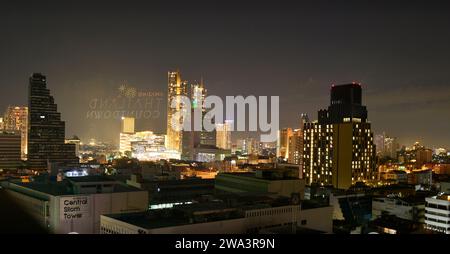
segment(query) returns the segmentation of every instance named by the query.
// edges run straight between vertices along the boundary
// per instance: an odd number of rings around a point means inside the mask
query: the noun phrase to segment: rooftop
[[[97,175],[91,175],[91,176],[73,177],[68,177],[67,179],[72,182],[78,183],[91,182],[91,183],[96,182],[115,182],[117,181],[113,179],[105,176]]]
[[[443,200],[448,201],[450,202],[450,194],[448,193],[441,193],[437,195],[432,197],[431,198],[439,200]]]
[[[149,229],[184,225],[216,221],[244,218],[246,210],[252,210],[290,205],[290,200],[287,198],[275,197],[264,195],[238,194],[224,194],[222,195],[207,196],[204,200],[195,200],[192,204],[176,205],[170,209],[151,210],[147,212],[124,214],[105,215],[105,216],[144,228]]]
[[[225,176],[244,177],[251,179],[255,179],[271,181],[288,180],[301,180],[298,178],[292,177],[281,174],[283,170],[259,170],[256,172],[235,172],[231,173],[227,172],[218,174],[218,176],[223,175]]]
[[[43,196],[32,192],[40,192],[40,193],[54,196],[73,195],[78,195],[74,188],[73,183],[89,183],[108,182],[110,185],[112,182],[113,192],[126,192],[141,191],[140,189],[117,182],[113,180],[102,177],[89,176],[87,177],[82,177],[66,179],[60,182],[48,179],[40,179],[26,183],[16,180],[11,180],[5,187],[12,190],[23,193],[27,193],[32,196],[43,198]]]

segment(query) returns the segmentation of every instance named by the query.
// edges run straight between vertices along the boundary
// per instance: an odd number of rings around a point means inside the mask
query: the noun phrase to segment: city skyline
[[[445,141],[439,145],[436,145],[425,142],[419,138],[416,139],[403,136],[401,134],[398,136],[394,136],[388,129],[384,129],[379,131],[375,131],[375,134],[385,134],[397,139],[401,145],[407,146],[411,146],[415,143],[418,142],[432,148],[447,148],[450,146]],[[234,142],[241,138],[243,138],[259,136],[259,132],[253,132],[247,131],[243,132],[233,131],[233,135],[232,140]],[[156,130],[143,127],[143,121],[145,123],[146,119],[136,120],[136,124],[142,128],[138,128],[140,131],[149,130],[159,133],[166,134],[166,129],[158,129]],[[299,121],[302,113],[300,113],[299,119],[293,118],[297,123],[294,122],[294,124],[285,126],[280,126],[280,130],[287,128],[291,128],[296,129],[300,128]],[[98,139],[97,137],[93,136],[87,136],[81,135],[77,133],[67,134],[67,138],[71,137],[71,135],[81,136],[85,142],[91,139]],[[115,127],[120,129],[121,125],[121,120],[123,120],[123,117],[127,117],[127,115],[123,115],[117,119],[113,119],[116,125],[110,129],[115,129]],[[118,144],[116,134],[110,139],[100,139],[98,141],[117,143]],[[5,113],[8,107],[28,107],[22,105],[28,105],[26,104],[9,104],[5,109]],[[309,115],[307,115],[311,118],[317,118],[317,113]],[[69,117],[62,113],[62,119],[71,118],[69,114]],[[163,116],[168,113],[164,112],[160,112]],[[329,86],[331,87],[335,86],[335,82]],[[363,84],[359,83],[358,84],[363,87]],[[70,129],[70,125],[65,128]],[[369,120],[369,122],[373,124],[373,122]],[[364,99],[364,92],[362,95]],[[318,107],[324,107],[319,105],[318,105]],[[280,108],[280,113],[282,110]],[[292,115],[289,116],[292,118]]]
[[[149,239],[167,250],[276,249],[289,243],[296,244],[307,235],[419,235],[450,235],[450,49],[450,16],[445,1],[405,0],[305,0],[213,1],[207,0],[103,1],[47,0],[28,2],[16,1],[4,3],[0,9],[0,192],[0,234],[117,235],[152,235]],[[282,237],[292,235],[286,243]]]
[[[316,118],[316,109],[328,104],[327,92],[333,83],[338,84],[354,81],[361,82],[365,90],[364,99],[370,112],[374,133],[385,132],[403,144],[412,144],[416,141],[435,147],[448,147],[450,123],[447,117],[450,103],[447,97],[450,77],[447,73],[449,54],[447,47],[450,37],[444,29],[450,21],[440,4],[422,6],[420,1],[397,1],[393,3],[382,1],[370,4],[364,1],[340,3],[308,2],[301,4],[288,1],[285,5],[263,1],[257,5],[233,2],[216,5],[198,1],[187,4],[156,2],[153,6],[140,2],[126,6],[114,1],[106,7],[95,2],[87,8],[84,3],[58,4],[51,1],[36,3],[8,3],[2,10],[1,21],[12,25],[4,28],[1,45],[3,50],[0,65],[0,82],[2,89],[0,108],[5,109],[9,105],[26,105],[27,77],[34,72],[45,73],[67,125],[67,136],[76,135],[83,139],[95,138],[112,141],[121,127],[118,121],[88,119],[89,103],[96,98],[108,98],[115,95],[119,86],[129,85],[145,91],[163,92],[160,116],[154,120],[138,121],[138,129],[150,129],[156,132],[165,132],[166,114],[166,71],[179,68],[186,80],[204,79],[211,95],[280,95],[280,128],[289,127],[296,128],[301,113],[307,113],[312,119]],[[177,18],[167,18],[163,13],[171,9]],[[84,11],[84,20],[77,19],[78,11]],[[187,16],[202,16],[202,19],[188,19]],[[34,43],[26,43],[28,36],[32,36]],[[383,11],[383,19],[378,18],[378,11]]]

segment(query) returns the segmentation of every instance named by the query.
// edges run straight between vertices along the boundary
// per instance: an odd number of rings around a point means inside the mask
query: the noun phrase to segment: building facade
[[[180,152],[182,151],[182,130],[178,130],[172,123],[173,118],[177,112],[181,112],[183,107],[181,99],[177,96],[188,96],[188,83],[181,80],[181,76],[179,71],[169,71],[168,74],[168,93],[167,116],[167,148],[170,150],[174,150]],[[184,120],[181,116],[175,121],[181,125]]]
[[[75,155],[78,157],[80,157],[80,151],[81,141],[79,137],[75,135],[73,137],[65,140],[66,145],[67,144],[71,144],[75,145]]]
[[[121,122],[121,133],[130,134],[136,133],[135,132],[135,118],[131,117],[122,117]]]
[[[292,135],[289,139],[289,148],[288,163],[295,164],[300,164],[301,160],[301,158],[303,155],[303,130],[301,129],[294,129]]]
[[[28,151],[27,147],[28,141],[28,107],[20,106],[9,106],[6,111],[3,118],[4,126],[5,131],[18,131],[21,136],[21,156],[22,160],[26,160]]]
[[[320,110],[318,114],[318,121],[306,123],[304,127],[303,172],[303,177],[307,179],[307,184],[317,183],[325,185],[332,185],[336,188],[348,189],[353,183],[360,182],[371,181],[375,179],[375,171],[376,167],[375,154],[375,146],[371,129],[371,125],[367,120],[367,111],[365,107],[361,105],[361,88],[359,84],[349,84],[347,85],[333,86],[331,90],[331,103],[327,110]]]
[[[181,158],[185,160],[194,160],[198,154],[194,153],[199,146],[203,146],[216,147],[216,130],[210,131],[206,131],[202,124],[201,130],[197,130],[195,123],[197,121],[202,123],[203,119],[210,117],[205,113],[207,113],[207,109],[204,102],[207,96],[207,90],[204,85],[203,79],[199,82],[195,81],[189,84],[189,93],[188,95],[190,99],[191,105],[191,112],[190,119],[190,124],[191,130],[182,130],[182,147]],[[211,118],[206,120],[211,121]]]
[[[0,169],[16,169],[20,166],[21,162],[21,136],[19,132],[9,132],[0,130]]]
[[[445,194],[426,198],[425,217],[425,224],[426,224],[425,228],[432,231],[446,234],[450,234],[450,194]]]
[[[77,164],[79,160],[75,154],[75,145],[71,144],[65,144],[65,122],[61,120],[61,115],[57,110],[57,106],[54,100],[46,86],[46,76],[36,73],[30,77],[29,90],[29,112],[28,153],[28,162],[31,168],[35,170],[46,170],[49,162],[65,163],[72,164]]]
[[[233,121],[231,120],[225,120],[225,122],[223,123],[217,123],[216,126],[216,137],[217,147],[223,149],[231,150],[231,134],[233,126]]]
[[[277,146],[277,157],[280,158],[280,157],[285,160],[287,160],[289,156],[289,141],[293,133],[292,128],[285,128],[278,131]]]
[[[173,222],[169,219],[159,225],[153,225],[156,223],[146,223],[147,218],[145,214],[138,214],[126,216],[115,216],[107,215],[101,216],[101,234],[236,234],[257,233],[261,231],[282,226],[287,226],[293,228],[292,225],[298,226],[319,231],[323,233],[332,233],[331,207],[325,207],[310,209],[303,209],[299,206],[280,206],[282,207],[253,208],[244,212],[244,215],[213,221],[215,220],[200,222]],[[215,210],[208,213],[215,213]]]
[[[11,182],[3,183],[3,187],[7,190],[8,194],[45,228],[51,233],[62,234],[66,234],[74,232],[81,234],[98,234],[100,230],[100,216],[104,214],[115,214],[146,211],[148,208],[148,192],[107,179],[100,177],[95,177],[87,176],[85,177],[75,177],[58,182],[33,182],[27,183]]]
[[[425,203],[423,199],[405,198],[401,198],[397,197],[393,198],[387,197],[378,197],[372,199],[372,219],[376,219],[381,217],[384,215],[393,215],[399,218],[415,222],[424,223]]]
[[[260,170],[254,173],[221,173],[216,176],[216,182],[215,189],[233,193],[253,193],[276,194],[281,196],[290,197],[294,196],[303,199],[305,191],[305,184],[304,180],[292,177],[284,176],[285,171],[281,170]]]

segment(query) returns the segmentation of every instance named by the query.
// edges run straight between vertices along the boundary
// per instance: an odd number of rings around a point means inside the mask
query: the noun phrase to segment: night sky
[[[8,105],[27,104],[28,76],[34,72],[41,72],[48,76],[48,84],[66,123],[66,136],[76,134],[85,140],[92,137],[118,142],[120,123],[117,119],[92,120],[87,117],[93,99],[116,97],[120,85],[135,87],[139,91],[166,92],[168,70],[179,68],[184,79],[193,80],[203,77],[210,94],[220,95],[280,95],[281,127],[298,127],[299,115],[305,111],[313,119],[317,119],[317,111],[329,105],[329,90],[332,83],[361,82],[363,87],[363,102],[367,107],[375,134],[384,131],[407,145],[417,140],[429,146],[450,146],[450,7],[443,1],[390,1],[272,1],[105,1],[9,1],[0,5],[0,112]],[[138,128],[165,132],[166,120],[165,115],[166,97],[162,97],[160,118],[138,120]]]

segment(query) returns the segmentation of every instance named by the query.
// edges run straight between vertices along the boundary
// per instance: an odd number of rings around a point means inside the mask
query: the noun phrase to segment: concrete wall
[[[64,197],[74,197],[72,196],[63,196],[54,198],[53,209],[54,213],[58,214],[58,218],[53,218],[53,228],[55,233],[65,234],[71,232],[76,232],[82,234],[96,234],[100,232],[100,216],[104,214],[115,214],[145,211],[148,209],[148,193],[144,190],[139,192],[107,193],[86,195],[89,199],[90,203],[89,208],[89,212],[87,212],[85,217],[81,219],[67,220],[60,216],[60,210],[63,209],[60,205],[61,204],[60,199]]]
[[[285,206],[281,207],[253,210],[245,212],[247,217],[243,218],[204,223],[200,223],[152,229],[146,229],[104,216],[101,217],[101,226],[112,230],[116,232],[123,233],[137,234],[140,230],[149,234],[242,234],[250,232],[257,232],[262,229],[283,226],[296,222],[299,226],[322,231],[328,233],[332,233],[332,207],[326,207],[304,210],[300,210],[299,206]],[[305,222],[302,226],[302,221]]]

